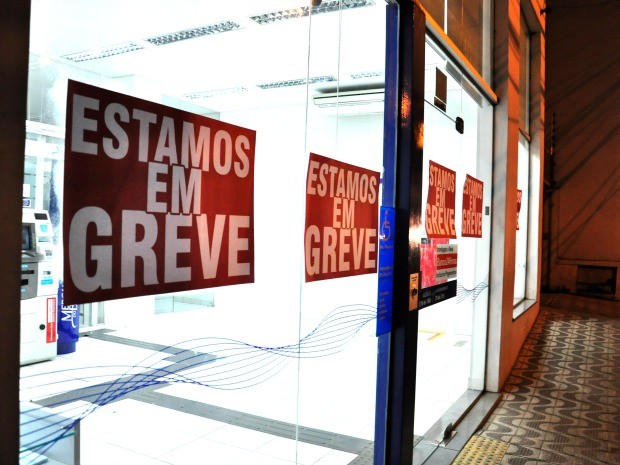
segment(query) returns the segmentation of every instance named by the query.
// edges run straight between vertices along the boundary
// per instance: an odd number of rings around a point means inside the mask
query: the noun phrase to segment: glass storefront
[[[429,167],[432,162],[455,172],[454,184],[455,204],[454,231],[457,238],[427,238],[437,232],[427,226],[422,238],[422,288],[421,299],[424,299],[424,288],[456,280],[456,296],[421,309],[419,313],[415,431],[416,435],[432,440],[437,437],[427,437],[427,433],[457,401],[469,391],[481,391],[484,387],[486,332],[486,321],[488,298],[490,239],[490,217],[485,210],[491,203],[491,155],[481,144],[481,128],[490,124],[489,114],[482,111],[482,99],[472,91],[466,80],[456,72],[448,59],[427,42],[425,73],[424,152],[425,163],[422,179],[422,206],[433,204],[429,197]],[[425,266],[427,251],[432,249],[436,255],[442,243],[457,246],[456,265],[449,275],[440,276],[440,266]],[[475,211],[482,214],[470,216],[469,205],[461,202],[464,190],[468,190],[471,178],[475,179],[481,203]],[[462,122],[462,133],[457,127],[457,121]]]
[[[208,457],[218,464],[329,464],[370,463],[373,453],[377,367],[377,273],[308,282],[304,279],[305,190],[310,152],[383,174],[383,97],[386,39],[386,7],[383,1],[328,1],[300,7],[286,0],[226,3],[183,0],[176,2],[32,2],[31,48],[24,197],[32,208],[48,211],[55,231],[56,257],[61,257],[63,195],[65,160],[65,127],[68,79],[180,109],[256,131],[254,186],[254,283],[89,303],[79,306],[81,333],[76,352],[22,367],[21,401],[32,402],[80,426],[80,463],[195,463],[196,457]],[[482,128],[491,126],[485,100],[430,38],[426,40],[423,205],[428,201],[430,161],[455,171],[455,238],[428,240],[458,246],[458,261],[448,279],[456,282],[456,295],[419,311],[415,436],[432,440],[427,434],[464,394],[484,390],[490,240],[491,156]],[[481,2],[469,14],[459,2],[447,2],[447,28],[464,46],[475,67],[481,66]],[[461,201],[469,177],[480,183],[481,217],[469,218]],[[43,455],[56,436],[52,430],[46,441],[24,442],[23,456],[37,450]],[[56,276],[60,279],[62,265],[58,259]],[[464,227],[477,232],[463,237]]]
[[[88,4],[33,2],[29,112],[30,143],[25,156],[31,195],[38,207],[57,214],[62,211],[64,128],[68,78],[256,130],[254,210],[255,283],[81,305],[82,334],[74,354],[22,368],[22,400],[33,400],[80,422],[81,464],[116,458],[118,463],[136,463],[138,457],[158,463],[195,463],[196,457],[209,457],[219,463],[349,463],[357,456],[372,457],[376,363],[376,273],[308,283],[303,276],[304,189],[310,152],[379,172],[382,164],[382,104],[364,104],[365,91],[382,91],[385,42],[385,6],[371,2],[326,2],[310,16],[308,7],[296,9],[288,2],[257,2],[228,5],[189,1],[145,4],[143,9],[124,3]],[[41,372],[58,372],[67,378],[52,384]],[[346,93],[348,101],[334,107],[324,101]],[[128,372],[150,373],[141,380],[126,380]],[[62,235],[61,222],[55,217],[54,228]],[[92,389],[79,392],[76,382]],[[164,366],[160,379],[152,375]],[[151,389],[150,400],[141,397]]]

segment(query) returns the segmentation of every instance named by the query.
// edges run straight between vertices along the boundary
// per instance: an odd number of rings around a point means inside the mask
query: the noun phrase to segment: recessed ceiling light
[[[99,59],[140,50],[144,48],[143,45],[133,42],[126,42],[128,43],[117,44],[112,46],[75,53],[73,54],[63,55],[62,58],[75,62],[81,62]]]
[[[349,75],[350,79],[356,80],[357,79],[371,78],[376,77],[380,77],[384,76],[384,72],[382,71],[366,71],[368,72],[364,72],[350,73]]]
[[[321,76],[311,77],[308,79],[304,78],[282,81],[270,82],[272,83],[258,84],[257,86],[262,89],[268,89],[288,87],[303,85],[307,84],[305,83],[312,84],[326,82],[332,82],[337,80],[335,76],[328,75],[330,76]]]
[[[305,5],[294,8],[262,14],[249,17],[254,21],[261,25],[268,24],[280,21],[308,16],[310,12],[314,15],[333,12],[341,9],[350,9],[362,7],[371,6],[375,4],[373,0],[333,0],[321,3],[319,6],[312,7]]]
[[[232,21],[225,21],[216,24],[194,28],[156,36],[145,39],[148,42],[157,46],[164,45],[184,40],[231,31],[240,28],[240,25]]]
[[[185,94],[185,97],[191,100],[199,99],[203,99],[210,98],[222,95],[233,94],[247,92],[248,90],[246,87],[240,86],[239,87],[235,87],[219,89],[212,90]]]

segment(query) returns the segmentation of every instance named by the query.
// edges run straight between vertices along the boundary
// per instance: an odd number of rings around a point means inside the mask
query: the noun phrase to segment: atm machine
[[[24,365],[54,358],[57,353],[57,303],[58,281],[54,266],[54,259],[53,228],[47,211],[28,208],[24,208],[22,215],[22,249],[21,272],[21,333],[20,364]]]

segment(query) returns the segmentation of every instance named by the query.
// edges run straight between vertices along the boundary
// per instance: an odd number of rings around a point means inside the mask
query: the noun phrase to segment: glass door
[[[481,126],[487,123],[480,99],[448,59],[428,39],[426,49],[424,128],[424,157],[422,195],[423,228],[421,243],[421,274],[416,393],[414,432],[419,440],[436,442],[451,423],[455,423],[455,405],[474,401],[484,386],[484,370],[489,268],[491,178],[491,158],[481,142]]]

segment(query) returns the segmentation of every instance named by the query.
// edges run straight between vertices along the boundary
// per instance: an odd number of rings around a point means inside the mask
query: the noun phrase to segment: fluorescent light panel
[[[330,76],[321,76],[311,77],[307,80],[304,78],[282,81],[270,82],[272,83],[258,84],[257,86],[262,89],[269,89],[289,87],[304,85],[307,83],[311,84],[327,82],[332,82],[337,80],[335,76],[328,75]]]
[[[81,62],[99,59],[140,50],[144,48],[144,46],[133,42],[124,43],[115,45],[108,47],[70,54],[62,56],[62,58],[75,62]]]
[[[144,41],[150,44],[158,46],[194,38],[226,32],[240,28],[240,25],[232,21],[225,21],[216,24],[189,29],[147,38]],[[141,41],[133,41],[102,48],[65,55],[61,57],[74,62],[82,62],[100,59],[144,49],[146,44],[140,44]]]
[[[310,12],[314,15],[333,12],[341,9],[350,9],[362,7],[371,6],[375,4],[373,0],[342,0],[342,2],[338,0],[324,2],[316,7],[305,5],[290,9],[284,10],[252,16],[249,18],[261,25],[268,24],[280,21],[308,16]]]
[[[240,28],[240,25],[232,21],[225,21],[220,23],[196,28],[188,29],[172,33],[152,37],[145,39],[148,42],[157,46],[164,45],[184,40],[231,31]]]
[[[249,90],[246,87],[241,86],[235,87],[219,89],[212,90],[187,94],[185,94],[185,97],[191,100],[200,99],[212,98],[213,97],[230,94],[234,94],[246,92]]]
[[[356,80],[359,79],[371,78],[376,77],[380,77],[384,76],[384,72],[382,71],[367,71],[369,72],[364,72],[350,73],[349,75],[350,79]]]

